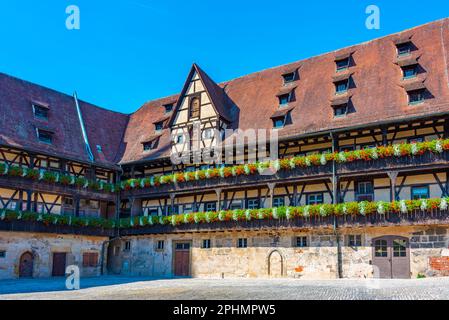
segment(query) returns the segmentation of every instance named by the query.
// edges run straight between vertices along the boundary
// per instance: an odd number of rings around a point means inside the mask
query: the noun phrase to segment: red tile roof
[[[281,139],[357,126],[362,126],[388,120],[398,120],[438,113],[449,113],[449,19],[443,19],[396,34],[282,66],[265,70],[219,84],[215,83],[205,72],[196,65],[192,66],[201,76],[217,110],[230,121],[233,128],[247,129],[252,128],[273,128],[271,116],[279,110],[278,92],[283,86],[282,75],[298,69],[299,76],[292,85],[296,87],[293,101],[289,102],[292,123],[277,131]],[[87,159],[83,147],[79,125],[71,97],[3,75],[0,78],[0,107],[1,143],[50,151],[56,154]],[[82,108],[92,149],[96,153],[95,143],[102,145],[108,163],[126,163],[152,160],[169,156],[171,150],[169,129],[162,130],[157,149],[143,152],[142,142],[154,135],[154,121],[165,116],[165,104],[178,100],[179,94],[146,103],[138,110],[129,116],[111,112],[82,102]],[[432,95],[425,103],[409,107],[401,69],[398,64],[396,44],[411,40],[416,48],[412,53],[412,57],[419,57],[418,62],[424,71],[425,85]],[[43,146],[36,141],[32,128],[34,121],[29,103],[34,100],[49,102],[51,117],[57,115],[55,146]],[[335,96],[336,59],[350,56],[352,62],[348,72],[352,80],[349,95],[355,111],[344,117],[334,118],[332,105],[343,96]],[[7,112],[14,109],[11,116]]]

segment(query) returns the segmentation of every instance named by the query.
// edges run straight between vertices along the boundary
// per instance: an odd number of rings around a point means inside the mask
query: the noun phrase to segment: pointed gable
[[[219,86],[197,65],[193,64],[183,88],[172,118],[170,122],[170,126],[177,122],[187,122],[189,119],[188,111],[192,102],[196,95],[200,100],[200,108],[204,108],[211,107],[212,109],[208,111],[209,114],[214,111],[214,115],[228,122],[232,122],[232,118],[230,114],[230,105],[223,89]]]

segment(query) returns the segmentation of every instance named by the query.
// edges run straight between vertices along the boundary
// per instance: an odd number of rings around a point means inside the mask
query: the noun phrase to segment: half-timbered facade
[[[447,203],[449,195],[449,20],[445,19],[393,35],[218,84],[197,65],[193,65],[179,94],[149,102],[131,115],[114,113],[67,96],[5,75],[0,75],[0,127],[0,207],[4,209],[0,224],[0,277],[61,275],[62,265],[77,264],[89,275],[103,272],[155,276],[236,277],[286,276],[304,278],[368,277],[399,278],[449,275],[449,231]],[[261,129],[278,137],[276,148],[278,160],[263,161],[252,156],[273,155],[270,143],[253,146],[251,139],[241,137],[249,131]],[[217,146],[232,146],[224,152],[217,152]],[[276,170],[266,175],[267,162]]]

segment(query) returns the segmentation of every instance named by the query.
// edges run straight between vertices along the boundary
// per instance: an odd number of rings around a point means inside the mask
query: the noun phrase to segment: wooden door
[[[186,242],[187,243],[176,243],[175,245],[174,266],[174,275],[177,276],[181,276],[185,277],[190,276],[190,243]]]
[[[60,277],[65,276],[66,264],[66,253],[53,253],[53,263],[52,276],[56,277]]]
[[[19,270],[19,277],[22,278],[28,278],[33,277],[34,257],[32,253],[30,252],[26,252],[20,257]]]
[[[392,279],[393,278],[405,279],[410,278],[410,264],[409,241],[407,238],[396,236],[384,236],[373,240],[373,265],[378,268],[379,274],[374,276],[382,278]]]

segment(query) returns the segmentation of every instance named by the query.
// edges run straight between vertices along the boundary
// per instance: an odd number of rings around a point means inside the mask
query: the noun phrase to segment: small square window
[[[361,235],[348,235],[348,245],[351,247],[361,247],[362,245],[362,239]]]
[[[34,104],[33,103],[33,108],[34,116],[39,119],[46,120],[48,120],[48,117],[49,109],[45,107]]]
[[[240,248],[247,248],[247,238],[239,238],[238,240],[237,247]]]
[[[273,205],[271,206],[276,207],[281,207],[285,206],[285,201],[284,197],[274,197],[273,200]]]
[[[204,206],[205,212],[214,212],[216,211],[216,207],[217,203],[215,202],[206,202]]]
[[[338,60],[337,59],[336,64],[337,72],[345,70],[349,68],[349,57],[344,59]]]
[[[284,80],[284,84],[286,84],[294,81],[295,79],[296,73],[294,72],[289,73],[285,74],[282,76]]]
[[[335,83],[336,90],[336,94],[342,94],[348,91],[349,84],[349,80],[343,80],[345,81],[340,81]]]
[[[398,44],[397,47],[398,56],[402,56],[409,55],[411,52],[411,42],[405,42],[407,43]]]
[[[342,104],[344,105],[335,106],[334,109],[334,117],[338,117],[345,116],[348,112],[348,105],[346,104]]]
[[[5,258],[6,256],[6,251],[2,250],[0,250],[0,258]]]
[[[274,128],[279,129],[284,127],[285,123],[285,118],[278,118],[273,120],[273,124]]]
[[[164,105],[165,111],[165,113],[169,113],[172,112],[174,106],[172,105],[174,104],[166,104],[168,105]]]
[[[259,200],[257,199],[248,199],[247,202],[247,209],[258,209],[259,207]]]
[[[126,241],[125,244],[124,251],[128,252],[131,251],[131,241]]]
[[[323,193],[317,193],[315,194],[308,194],[307,197],[307,205],[314,205],[323,204],[324,199],[323,198]]]
[[[204,239],[202,243],[202,249],[210,249],[211,247],[211,240],[209,239]]]
[[[231,205],[230,206],[230,210],[237,210],[242,209],[243,205],[242,206],[242,201],[234,201],[236,200],[232,201]]]
[[[308,247],[307,237],[305,236],[298,236],[300,237],[296,237],[296,247],[302,248],[304,247]]]
[[[74,203],[74,202],[73,198],[65,197],[64,200],[64,205],[67,206],[73,207]]]
[[[45,130],[39,129],[37,129],[37,134],[39,141],[44,143],[51,144],[52,144],[53,140],[53,133]]]
[[[83,253],[83,267],[91,268],[93,267],[97,267],[98,263],[98,252],[86,252],[88,253]]]
[[[203,139],[208,140],[208,139],[212,139],[214,135],[214,129],[210,128],[206,129],[205,129],[202,134],[203,138]]]
[[[278,97],[279,99],[279,104],[280,106],[284,106],[288,104],[290,99],[290,94],[286,94],[282,95]]]
[[[425,90],[423,89],[419,90],[416,90],[408,92],[409,102],[410,105],[413,105],[418,104],[424,102],[425,97],[424,96]]]
[[[411,188],[411,199],[413,200],[428,199],[430,198],[429,193],[429,186],[416,186]]]
[[[165,244],[164,240],[159,240],[158,242],[157,240],[157,245],[156,249],[159,251],[165,250],[164,249],[164,244]]]
[[[404,79],[408,79],[415,78],[417,75],[417,66],[415,65],[411,66],[404,67],[402,68],[403,72],[403,77]]]
[[[422,137],[412,137],[414,138],[409,138],[407,139],[407,143],[412,144],[416,143],[420,143],[424,142],[424,138]]]

